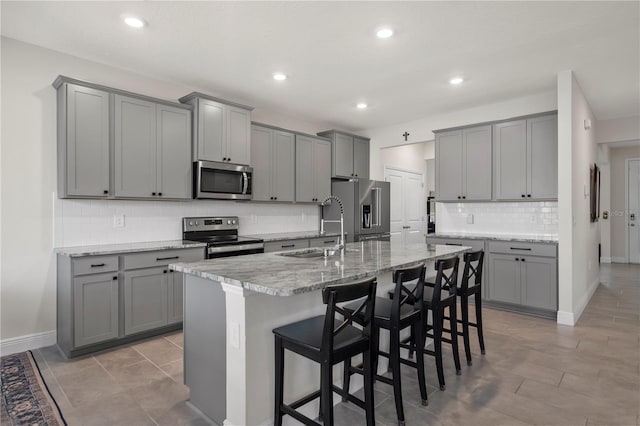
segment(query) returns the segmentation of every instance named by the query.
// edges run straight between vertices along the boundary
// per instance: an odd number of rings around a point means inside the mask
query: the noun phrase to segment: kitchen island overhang
[[[379,241],[348,243],[343,250],[330,256],[292,257],[296,252],[281,252],[216,259],[184,264],[174,264],[169,267],[185,274],[184,363],[185,384],[190,388],[190,403],[217,423],[227,425],[264,425],[272,423],[274,394],[274,349],[272,328],[324,313],[325,308],[318,291],[328,285],[344,283],[371,276],[379,276],[378,294],[383,297],[392,286],[390,273],[393,269],[427,262],[429,270],[433,271],[432,261],[470,251],[470,247],[418,244],[403,245]],[[285,366],[285,402],[319,389],[319,368],[314,364],[287,352]],[[336,367],[334,376],[337,383],[341,381],[341,369]],[[318,409],[310,404],[310,414]],[[360,384],[354,380],[353,387]]]

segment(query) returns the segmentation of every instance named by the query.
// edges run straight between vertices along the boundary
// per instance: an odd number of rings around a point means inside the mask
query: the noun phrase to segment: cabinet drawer
[[[337,245],[339,240],[339,236],[326,236],[328,237],[314,238],[309,240],[309,247],[332,247]]]
[[[74,276],[84,275],[89,274],[110,272],[118,270],[118,256],[90,256],[74,259],[72,260],[73,266]]]
[[[472,239],[469,240],[463,239],[437,238],[427,237],[427,244],[453,245],[464,246],[471,247],[475,251],[480,250],[484,250],[484,240],[480,240]]]
[[[204,259],[204,247],[199,248],[179,249],[148,252],[125,255],[123,256],[124,262],[124,269],[126,270],[168,265],[171,263],[192,262]]]
[[[557,247],[555,244],[533,243],[512,242],[492,241],[489,244],[489,252],[496,253],[543,256],[552,257],[556,257],[557,253]]]
[[[264,245],[264,249],[265,253],[272,252],[289,250],[309,248],[309,239],[299,239],[297,240],[290,240],[267,242]]]

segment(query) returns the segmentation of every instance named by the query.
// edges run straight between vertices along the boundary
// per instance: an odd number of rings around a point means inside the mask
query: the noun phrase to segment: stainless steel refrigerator
[[[355,242],[369,240],[379,240],[390,241],[390,183],[365,179],[360,179],[356,181],[332,181],[332,194],[340,199],[344,206],[344,226],[347,242]],[[339,205],[335,202],[322,208],[323,217],[328,220],[339,220]],[[324,226],[326,231],[339,232],[339,223],[328,223]]]

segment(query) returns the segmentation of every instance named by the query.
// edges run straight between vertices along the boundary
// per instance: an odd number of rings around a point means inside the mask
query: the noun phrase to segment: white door
[[[628,160],[628,223],[629,261],[631,263],[640,263],[640,179],[640,159]]]
[[[399,242],[405,244],[424,242],[423,223],[424,211],[427,207],[423,198],[423,176],[422,174],[387,168],[385,170],[385,180],[390,182],[390,226],[391,240],[394,244]]]

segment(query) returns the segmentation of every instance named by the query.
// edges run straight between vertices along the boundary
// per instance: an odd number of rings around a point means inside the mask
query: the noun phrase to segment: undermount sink
[[[339,256],[342,250],[346,252],[358,252],[358,249],[345,249],[339,250],[332,248],[312,248],[303,250],[288,252],[278,253],[278,255],[287,257],[302,258],[323,258],[335,256]]]

